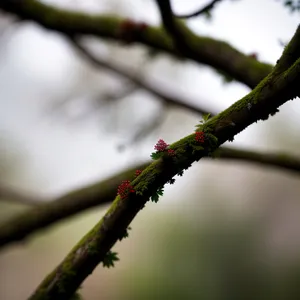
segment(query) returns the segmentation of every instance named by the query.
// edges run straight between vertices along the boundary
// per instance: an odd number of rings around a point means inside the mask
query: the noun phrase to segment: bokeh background
[[[113,247],[121,257],[115,268],[104,269],[100,265],[84,283],[80,292],[85,299],[205,299],[298,299],[298,281],[300,270],[300,188],[298,175],[280,170],[231,161],[202,160],[177,179],[176,184],[167,187],[164,195],[157,204],[150,202],[132,223],[130,237]],[[161,137],[170,143],[193,131],[201,116],[176,108],[164,107],[160,100],[139,89],[128,90],[128,82],[104,70],[92,66],[78,54],[66,40],[57,33],[50,32],[31,22],[16,22],[14,18],[0,14],[0,155],[1,185],[8,186],[17,191],[48,201],[70,190],[101,180],[148,159],[157,140]],[[85,41],[100,57],[129,67],[171,93],[180,95],[196,105],[215,112],[221,111],[249,92],[249,88],[237,82],[228,83],[211,68],[161,55],[151,58],[147,49],[141,46],[127,46],[91,38]],[[259,60],[274,64],[282,52],[284,43],[289,41],[299,23],[299,13],[291,14],[279,0],[240,0],[236,1],[222,1],[213,11],[211,19],[200,17],[189,20],[188,24],[196,33],[226,41],[246,54],[257,53]],[[23,243],[13,244],[0,252],[0,300],[20,300],[28,297],[44,277],[59,263],[78,240],[101,218],[108,206],[102,206],[75,216],[38,233]],[[228,145],[247,149],[283,151],[300,156],[299,125],[300,104],[295,100],[284,105],[278,114],[266,122],[256,123],[240,134]],[[53,5],[95,13],[111,13],[157,25],[161,19],[153,0],[118,0],[48,0]],[[30,208],[2,198],[0,205],[0,221],[4,222]],[[195,0],[172,0],[175,12],[186,13],[194,10],[207,2]]]

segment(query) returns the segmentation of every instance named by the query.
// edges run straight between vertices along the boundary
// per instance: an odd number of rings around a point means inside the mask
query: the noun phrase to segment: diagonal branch
[[[109,70],[116,74],[120,75],[125,78],[129,80],[136,85],[150,93],[159,99],[166,104],[186,109],[195,113],[202,114],[208,114],[209,112],[203,109],[201,109],[189,103],[189,101],[180,98],[166,93],[158,88],[142,79],[141,76],[138,76],[127,70],[119,65],[112,62],[108,62],[107,60],[96,57],[91,53],[83,46],[81,44],[76,38],[68,38],[77,51],[87,59],[91,63],[95,66]]]
[[[135,169],[143,169],[148,165],[144,163],[139,165],[135,168],[124,171],[105,180],[70,192],[48,203],[38,205],[38,206],[14,218],[9,222],[0,226],[0,245],[3,246],[12,242],[20,240],[35,232],[44,228],[58,221],[74,215],[93,207],[105,204],[110,203],[115,196],[117,187],[121,181],[131,177]]]
[[[0,10],[16,15],[23,20],[28,20],[33,21],[50,30],[69,35],[90,35],[111,40],[115,40],[129,44],[141,44],[161,53],[165,53],[179,57],[179,54],[173,44],[171,39],[165,31],[161,28],[148,25],[144,26],[140,26],[141,24],[116,16],[110,15],[92,15],[58,8],[43,3],[36,0],[0,0]],[[271,65],[259,62],[240,52],[225,42],[202,36],[190,35],[190,43],[192,43],[197,51],[197,55],[192,57],[186,57],[194,60],[199,63],[208,65],[227,74],[234,79],[248,85],[252,90],[271,70]]]
[[[70,192],[46,204],[40,203],[38,207],[16,216],[0,227],[0,248],[12,243],[27,238],[33,234],[47,227],[94,207],[110,203],[114,197],[118,186],[122,180],[132,177],[136,169],[142,170],[150,164],[147,162],[113,176],[105,180]],[[218,150],[217,157],[223,160],[238,160],[264,166],[274,167],[283,170],[300,174],[300,159],[283,153],[266,153],[255,151],[251,151],[222,147]],[[21,199],[18,197],[15,201],[16,203]]]
[[[255,122],[266,119],[278,111],[278,107],[288,101],[300,95],[300,58],[299,56],[288,69],[280,73],[272,71],[254,90],[221,113],[209,120],[199,128],[208,139],[202,144],[203,150],[193,146],[195,142],[195,133],[190,135],[169,146],[176,157],[165,155],[149,165],[135,180],[131,182],[132,192],[126,197],[117,196],[106,214],[92,230],[86,234],[59,265],[46,278],[40,285],[30,299],[69,299],[79,287],[85,279],[96,267],[101,262],[106,262],[108,253],[115,243],[124,236],[127,228],[139,211],[143,208],[150,197],[155,196],[157,192],[177,174],[180,174],[194,162],[214,151],[225,142],[232,139],[237,134]],[[298,43],[300,36],[300,28],[298,28],[289,45],[293,50],[293,45]],[[299,54],[300,49],[295,48]]]
[[[300,48],[300,38],[299,40],[295,40],[293,43],[289,43],[289,44],[285,46],[283,54],[279,60],[278,60],[276,65],[275,67],[275,71],[279,73],[283,72],[283,71],[292,66],[292,64],[296,61],[299,56]],[[297,30],[300,30],[300,26],[299,24]]]

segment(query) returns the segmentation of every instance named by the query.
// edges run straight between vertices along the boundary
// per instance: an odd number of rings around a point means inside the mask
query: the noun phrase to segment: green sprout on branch
[[[103,267],[108,267],[106,268],[114,267],[114,265],[116,261],[119,261],[119,258],[117,256],[117,252],[108,251],[104,258],[102,262],[103,263]]]
[[[160,187],[151,197],[151,201],[155,202],[156,204],[158,201],[160,196],[162,196],[164,191],[164,187]]]

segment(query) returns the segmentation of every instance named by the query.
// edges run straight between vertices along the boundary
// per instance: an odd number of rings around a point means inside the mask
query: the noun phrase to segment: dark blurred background
[[[103,269],[100,265],[84,283],[81,290],[84,299],[214,299],[298,299],[298,281],[300,270],[300,188],[298,175],[280,170],[238,162],[204,160],[196,164],[172,185],[167,187],[164,195],[157,204],[149,203],[133,222],[129,238],[116,245],[120,260],[113,269]],[[1,174],[0,185],[48,201],[68,191],[105,178],[149,158],[157,139],[162,138],[170,143],[193,131],[201,116],[176,108],[165,107],[159,100],[103,69],[93,67],[76,52],[61,35],[46,30],[31,22],[16,22],[15,18],[0,14],[0,168]],[[147,49],[141,46],[128,46],[90,38],[85,42],[101,57],[131,68],[138,76],[144,76],[171,93],[179,95],[208,110],[219,112],[249,92],[249,88],[237,82],[228,83],[211,68],[177,60],[165,55],[150,57]],[[275,64],[283,49],[282,41],[288,42],[299,23],[299,13],[291,14],[279,0],[240,0],[236,1],[222,1],[213,11],[211,20],[204,17],[191,19],[187,23],[197,34],[210,36],[227,42],[246,54],[257,53],[259,61]],[[23,243],[13,244],[0,252],[0,300],[19,300],[27,298],[40,282],[64,257],[73,246],[103,215],[108,206],[101,206],[66,220],[39,233]],[[300,156],[299,123],[300,106],[297,100],[284,105],[278,114],[267,121],[255,124],[237,136],[232,146],[248,149],[283,151]],[[156,25],[161,20],[153,0],[118,0],[48,0],[53,5],[95,13],[111,13]],[[0,204],[0,221],[4,222],[30,207],[14,203],[7,197]],[[182,13],[193,11],[206,2],[195,0],[173,0],[175,11]]]

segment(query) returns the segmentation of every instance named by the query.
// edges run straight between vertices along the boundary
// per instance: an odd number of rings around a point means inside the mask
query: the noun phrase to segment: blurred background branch
[[[77,190],[74,190],[51,201],[49,199],[46,204],[40,201],[38,207],[32,209],[22,214],[17,216],[1,225],[0,230],[0,248],[10,243],[21,240],[38,231],[42,230],[43,228],[65,219],[71,217],[88,209],[101,205],[108,204],[113,201],[118,187],[122,180],[133,179],[135,170],[142,170],[149,165],[150,161],[141,164],[113,176],[107,179]],[[226,160],[239,160],[263,166],[271,167],[286,171],[296,172],[297,175],[300,171],[300,159],[283,153],[262,153],[253,151],[237,149],[226,147],[222,147],[216,151],[215,157]],[[18,192],[11,192],[6,194],[12,201],[34,205],[38,204],[38,200],[29,199]],[[0,188],[0,197],[2,196]]]
[[[279,40],[287,44],[299,21],[296,1],[223,1],[221,5],[215,5],[211,15],[178,22],[192,33],[198,57],[185,59],[176,49],[160,23],[159,14],[154,0],[80,0],[0,1],[0,155],[1,184],[4,188],[0,200],[0,226],[19,224],[24,232],[32,226],[21,241],[0,250],[0,300],[20,300],[29,296],[40,281],[99,219],[116,192],[109,199],[109,183],[106,190],[101,184],[125,174],[114,185],[134,175],[133,164],[140,168],[148,159],[154,143],[160,138],[172,142],[191,132],[199,119],[199,113],[194,113],[193,108],[217,113],[243,96],[270,72],[282,50]],[[100,294],[103,299],[242,299],[247,295],[254,299],[298,299],[300,230],[299,177],[298,101],[284,105],[279,114],[267,121],[256,124],[237,136],[232,148],[223,148],[223,153],[215,153],[216,160],[207,159],[176,179],[176,185],[167,186],[162,201],[155,205],[148,204],[146,210],[134,221],[129,238],[115,245],[121,259],[113,270],[98,268],[85,282],[80,292],[85,299],[98,300]],[[191,109],[166,103],[158,96],[145,90],[124,76],[97,65],[65,38],[66,34],[73,35],[88,54],[94,58],[121,68],[164,95],[188,104]],[[210,4],[210,0],[196,2],[172,0],[174,16],[188,15]],[[38,222],[46,224],[40,232],[37,227]],[[35,208],[35,201],[43,201]]]
[[[136,31],[138,25],[132,21],[109,15],[90,15],[63,9],[59,9],[35,0],[16,2],[12,2],[9,0],[3,0],[0,4],[0,9],[16,15],[25,20],[32,20],[49,29],[70,35],[93,35],[98,37],[112,39],[128,43],[128,36],[130,36],[129,44],[140,43],[156,50],[178,55],[178,53],[174,48],[170,39],[162,30],[148,25],[141,31]],[[227,74],[228,76],[253,88],[271,71],[271,65],[255,61],[224,42],[209,38],[193,35],[193,40],[194,50],[191,56],[187,57],[200,63],[208,65]],[[51,18],[45,17],[51,13]],[[125,35],[121,34],[125,29]]]
[[[0,183],[0,200],[3,201],[9,202],[26,205],[34,206],[39,205],[44,201],[46,200],[42,197],[38,197],[30,195],[26,192],[14,189],[11,187],[7,187],[9,186]]]
[[[189,104],[191,101],[179,98],[166,93],[154,86],[149,83],[145,80],[143,80],[141,74],[136,75],[129,71],[119,65],[113,64],[112,62],[108,62],[104,59],[97,58],[85,49],[76,38],[71,38],[70,40],[75,48],[96,67],[104,68],[115,73],[115,74],[120,75],[126,79],[130,80],[132,83],[141,88],[152,94],[167,105],[177,106],[199,114],[209,114],[213,115],[212,113],[203,109],[194,106]]]

